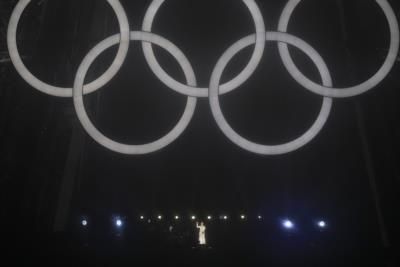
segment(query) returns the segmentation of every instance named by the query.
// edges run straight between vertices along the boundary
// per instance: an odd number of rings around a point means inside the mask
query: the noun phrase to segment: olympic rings
[[[400,38],[398,21],[393,10],[386,0],[375,0],[383,11],[389,24],[390,32],[390,48],[386,59],[380,70],[375,75],[365,82],[357,86],[341,89],[331,88],[317,84],[310,80],[305,76],[304,76],[294,63],[290,55],[287,45],[283,43],[279,43],[279,51],[287,70],[294,79],[305,88],[319,95],[336,98],[346,98],[356,96],[364,93],[376,87],[381,81],[385,79],[395,64],[399,50]],[[287,32],[289,21],[295,9],[302,0],[289,0],[281,16],[278,28],[278,31],[283,32]]]
[[[65,88],[53,86],[41,81],[28,70],[21,59],[17,46],[17,38],[16,40],[18,25],[23,12],[31,1],[32,0],[20,0],[17,4],[12,14],[8,27],[7,38],[8,48],[11,60],[20,76],[29,84],[34,88],[46,94],[58,97],[72,97],[72,88]],[[107,0],[114,11],[117,17],[119,23],[121,38],[118,52],[112,64],[104,74],[96,80],[85,86],[84,91],[85,95],[91,93],[99,89],[109,82],[118,72],[126,57],[129,46],[129,24],[127,16],[124,9],[118,0]]]
[[[19,0],[13,12],[8,26],[7,43],[11,60],[20,76],[30,85],[41,92],[58,97],[72,97],[79,121],[90,136],[101,145],[115,152],[132,155],[138,155],[150,153],[160,150],[170,144],[183,134],[193,117],[198,99],[208,97],[213,116],[219,128],[236,145],[250,152],[263,155],[278,155],[292,152],[304,146],[310,142],[321,132],[329,117],[333,103],[333,98],[345,98],[359,95],[375,88],[385,79],[395,64],[400,45],[400,35],[398,22],[393,10],[387,0],[375,0],[383,11],[389,24],[390,34],[390,47],[385,61],[377,73],[364,83],[351,87],[342,89],[334,88],[330,72],[320,54],[307,43],[299,38],[287,33],[290,18],[301,0],[288,0],[279,21],[278,32],[266,32],[262,13],[254,0],[242,0],[250,12],[255,26],[255,33],[238,41],[228,48],[218,61],[212,73],[209,88],[198,88],[194,71],[186,56],[173,43],[162,37],[151,32],[152,27],[155,17],[165,0],[153,0],[146,13],[141,31],[130,32],[128,19],[124,9],[118,0],[107,0],[114,11],[119,23],[120,33],[107,38],[94,47],[83,60],[77,72],[73,88],[65,88],[53,86],[41,81],[26,68],[18,52],[16,36],[19,22],[24,11],[31,0]],[[129,145],[116,142],[103,135],[91,122],[84,107],[83,95],[91,93],[101,88],[115,76],[122,66],[126,58],[131,41],[141,41],[145,57],[151,69],[159,80],[171,89],[187,97],[187,103],[182,116],[173,129],[163,137],[151,143],[142,145]],[[264,145],[252,142],[244,138],[234,131],[225,118],[220,107],[219,97],[238,88],[248,80],[255,71],[261,61],[264,51],[266,41],[277,41],[281,58],[285,67],[293,78],[302,86],[308,90],[323,97],[323,102],[318,116],[314,123],[303,135],[288,143],[277,145]],[[97,57],[107,49],[119,43],[118,52],[113,62],[106,72],[94,81],[88,84],[84,85],[86,74],[91,65]],[[318,68],[322,82],[322,86],[305,77],[295,65],[289,53],[288,44],[296,47],[305,53]],[[240,74],[227,83],[220,85],[221,76],[226,66],[235,55],[243,49],[255,44],[253,53],[249,62]],[[186,84],[177,81],[166,73],[157,60],[153,51],[152,44],[157,45],[169,52],[178,62],[186,77]]]

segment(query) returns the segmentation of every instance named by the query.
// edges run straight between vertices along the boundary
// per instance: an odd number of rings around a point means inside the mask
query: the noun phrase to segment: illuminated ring
[[[244,83],[254,73],[262,58],[265,46],[265,29],[264,20],[260,10],[254,0],[243,0],[250,12],[254,21],[256,30],[256,37],[255,48],[251,59],[246,67],[238,76],[227,83],[222,85],[219,93],[224,94],[234,90]],[[151,44],[143,43],[143,48],[145,57],[150,67],[157,77],[168,87],[178,92],[187,96],[200,97],[208,97],[209,92],[209,88],[195,88],[181,83],[172,78],[159,64],[156,58]],[[153,21],[159,9],[165,0],[153,0],[153,1],[147,11],[144,20],[142,30],[146,32],[151,32]]]
[[[177,125],[167,135],[156,141],[145,145],[128,145],[119,143],[112,140],[100,133],[92,123],[89,118],[86,112],[83,101],[82,89],[87,72],[91,65],[98,56],[107,49],[119,42],[119,35],[115,35],[106,39],[94,47],[84,59],[78,70],[74,85],[73,96],[74,104],[78,117],[84,128],[91,137],[100,144],[112,151],[130,155],[145,154],[157,151],[168,145],[178,138],[184,131],[190,122],[193,116],[197,102],[197,99],[193,97],[188,97],[187,104],[183,115]],[[131,32],[130,39],[153,43],[167,50],[171,55],[175,57],[184,72],[187,81],[190,86],[196,86],[196,81],[193,69],[188,61],[180,50],[166,39],[151,33],[141,32]]]
[[[226,51],[218,62],[212,74],[210,85],[210,102],[212,113],[219,127],[222,131],[233,143],[246,150],[254,153],[266,155],[276,155],[288,153],[297,150],[311,141],[321,131],[329,116],[333,102],[331,98],[325,97],[323,103],[321,110],[317,119],[308,131],[300,137],[286,144],[269,146],[254,143],[244,138],[234,131],[228,123],[223,115],[219,101],[219,85],[222,74],[226,66],[235,55],[243,49],[251,45],[255,42],[255,35],[251,35],[240,40],[233,45]],[[332,80],[328,68],[319,54],[310,46],[302,40],[294,36],[285,33],[273,32],[267,32],[266,37],[266,41],[273,41],[284,42],[294,46],[302,50],[306,55],[310,57],[319,70],[324,86],[332,86]]]
[[[365,82],[359,85],[352,87],[340,89],[326,86],[322,86],[312,81],[302,74],[300,70],[297,68],[290,55],[287,45],[282,43],[279,44],[279,51],[285,66],[292,77],[300,84],[307,89],[319,95],[336,98],[345,98],[359,95],[368,91],[374,88],[383,80],[384,80],[394,66],[399,50],[399,25],[393,10],[386,0],[376,0],[377,4],[381,7],[386,17],[389,24],[391,36],[390,47],[387,57],[383,65],[377,73]],[[286,6],[281,16],[279,24],[278,31],[283,32],[287,32],[289,21],[296,7],[302,0],[290,0]]]
[[[59,97],[73,97],[72,88],[66,88],[53,86],[43,82],[36,77],[27,69],[22,60],[18,51],[17,44],[17,38],[16,40],[18,25],[23,12],[31,0],[20,0],[16,6],[12,14],[8,27],[7,40],[10,57],[17,71],[26,82],[36,89],[46,94]],[[121,67],[126,57],[129,47],[129,24],[127,16],[119,0],[107,0],[114,11],[118,19],[120,30],[121,38],[118,52],[113,62],[106,72],[101,77],[85,86],[84,90],[84,94],[89,94],[99,89],[110,81],[117,73]]]

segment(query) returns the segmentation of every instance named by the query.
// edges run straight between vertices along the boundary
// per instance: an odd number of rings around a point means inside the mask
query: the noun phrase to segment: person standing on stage
[[[205,235],[206,231],[206,227],[203,221],[202,223],[201,221],[200,226],[198,222],[196,222],[196,226],[199,230],[199,244],[203,246],[204,245],[206,245],[206,237]]]

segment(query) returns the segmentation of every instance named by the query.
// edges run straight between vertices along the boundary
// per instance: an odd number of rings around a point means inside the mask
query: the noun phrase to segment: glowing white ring
[[[251,45],[255,42],[255,35],[251,35],[240,40],[233,45],[226,51],[218,62],[212,74],[210,85],[210,95],[209,97],[212,113],[219,127],[226,136],[234,143],[245,150],[255,153],[265,155],[276,155],[288,153],[297,150],[308,143],[317,136],[325,124],[329,116],[332,106],[332,99],[325,96],[321,110],[317,119],[311,128],[305,134],[291,142],[280,145],[267,146],[251,142],[241,136],[233,130],[226,120],[222,112],[219,100],[219,85],[222,73],[229,62],[239,51]],[[319,54],[310,46],[299,38],[285,33],[273,32],[267,32],[266,37],[266,41],[273,41],[284,42],[292,45],[302,50],[306,55],[310,57],[319,70],[324,86],[331,86],[332,82],[328,68]]]
[[[174,141],[184,132],[191,120],[195,110],[197,99],[192,97],[188,97],[187,104],[183,115],[177,125],[167,135],[156,141],[145,145],[128,145],[119,143],[112,140],[100,133],[90,120],[86,112],[83,101],[83,86],[85,77],[89,68],[95,59],[103,52],[110,47],[119,43],[119,35],[115,35],[106,39],[94,47],[84,59],[77,73],[74,84],[73,96],[74,104],[78,117],[84,128],[91,137],[100,144],[109,149],[116,152],[133,155],[151,153],[160,150]],[[190,86],[196,86],[196,81],[193,69],[188,61],[180,50],[166,39],[151,33],[141,32],[131,32],[130,37],[131,40],[139,40],[153,43],[167,50],[171,55],[175,57],[185,74],[187,81]]]
[[[73,97],[72,88],[67,88],[52,86],[40,80],[29,71],[24,64],[20,56],[17,45],[17,31],[19,22],[23,12],[31,0],[20,0],[13,11],[8,27],[7,38],[8,48],[11,60],[17,71],[26,82],[36,89],[46,94],[59,97]],[[129,47],[129,34],[130,32],[128,19],[124,9],[118,0],[107,0],[114,11],[117,17],[119,23],[121,38],[118,52],[113,62],[106,72],[100,77],[84,87],[84,94],[89,94],[99,89],[110,81],[117,73],[121,67],[126,57]]]
[[[254,52],[248,64],[242,72],[235,78],[225,84],[221,85],[220,93],[224,94],[234,90],[244,83],[254,73],[262,58],[265,46],[265,26],[263,17],[261,12],[254,0],[243,0],[250,12],[254,21],[256,30],[256,39]],[[158,62],[153,51],[151,44],[143,43],[143,48],[145,57],[150,67],[157,77],[168,87],[186,96],[203,97],[208,97],[209,92],[209,88],[195,88],[181,83],[172,78],[169,74],[165,72]],[[153,0],[153,1],[147,11],[144,20],[142,30],[146,32],[151,32],[154,19],[159,9],[165,0]]]
[[[342,89],[327,87],[329,86],[322,86],[312,81],[302,74],[300,70],[296,66],[292,58],[291,58],[287,44],[281,43],[279,45],[279,51],[285,66],[292,77],[305,88],[319,95],[336,98],[345,98],[359,95],[368,91],[376,87],[381,81],[385,79],[395,64],[399,50],[400,37],[399,36],[399,25],[396,16],[388,2],[385,0],[376,0],[377,4],[381,7],[386,17],[389,24],[391,37],[390,46],[387,58],[378,72],[368,80],[365,82],[356,86]],[[295,9],[302,0],[290,0],[287,4],[281,16],[279,24],[278,31],[283,32],[287,32],[289,21]]]

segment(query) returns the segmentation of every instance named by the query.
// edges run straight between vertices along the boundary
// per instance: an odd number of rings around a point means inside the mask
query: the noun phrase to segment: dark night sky
[[[357,119],[356,106],[361,107],[384,213],[390,233],[395,234],[400,176],[399,165],[399,84],[397,64],[387,79],[371,92],[355,98],[335,100],[330,119],[319,136],[304,148],[284,156],[261,156],[252,154],[235,146],[219,130],[211,114],[207,99],[200,99],[193,119],[185,133],[164,150],[145,156],[127,156],[108,151],[87,137],[80,151],[80,161],[76,176],[72,214],[123,214],[134,216],[139,212],[187,213],[192,212],[229,212],[235,215],[242,211],[267,214],[272,218],[289,215],[302,220],[323,216],[335,223],[343,235],[358,225],[359,232],[353,233],[357,240],[377,241],[378,230]],[[47,223],[54,213],[55,203],[64,170],[73,124],[81,131],[71,99],[56,99],[39,93],[22,81],[10,65],[7,78],[13,85],[0,96],[4,112],[1,118],[0,147],[4,165],[0,174],[10,179],[2,184],[3,213],[27,214],[23,210],[37,210]],[[338,1],[306,0],[296,11],[289,28],[289,32],[304,39],[320,53],[330,69],[335,87],[354,85],[370,77],[382,63],[389,43],[388,30],[383,14],[374,1],[343,1],[345,24],[343,28]],[[227,119],[238,132],[249,139],[266,144],[276,144],[288,141],[300,135],[311,125],[318,113],[323,99],[310,93],[295,82],[284,68],[279,57],[276,43],[268,43],[264,57],[258,69],[245,85],[220,99]],[[114,80],[101,90],[85,98],[90,117],[104,134],[119,141],[134,144],[148,142],[160,137],[172,128],[183,111],[186,98],[169,89],[157,80],[146,63],[139,43],[133,41],[126,62]],[[118,32],[116,17],[104,1],[49,1],[42,22],[35,21],[38,1],[33,1],[20,25],[27,32],[36,31],[35,37],[20,44],[21,49],[30,55],[25,64],[39,77],[58,85],[71,86],[78,66],[89,49],[106,37]],[[206,87],[215,64],[224,51],[236,41],[254,32],[252,20],[244,4],[239,1],[225,0],[189,1],[169,0],[162,7],[152,30],[176,44],[190,60],[200,86]],[[265,19],[266,27],[270,32],[276,30],[280,14],[287,1],[257,1]],[[129,17],[132,30],[138,30],[150,0],[122,1]],[[252,50],[251,46],[238,55],[226,69],[223,80],[227,80],[239,72],[249,60]],[[157,47],[156,52],[161,63],[175,79],[183,81],[183,75],[173,58]],[[301,52],[291,49],[297,64],[313,80],[320,80],[315,68]],[[98,76],[108,65],[117,49],[111,49],[97,60],[88,77]],[[390,1],[397,12],[400,7],[396,1]],[[42,26],[33,29],[29,24]]]

